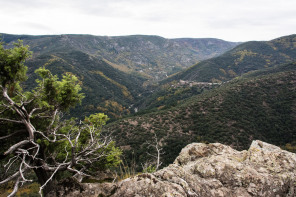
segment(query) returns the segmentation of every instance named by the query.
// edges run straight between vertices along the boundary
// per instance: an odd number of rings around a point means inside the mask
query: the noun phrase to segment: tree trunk
[[[41,186],[50,178],[51,174],[47,171],[41,168],[36,168],[38,169],[34,169],[34,171],[38,179],[38,181]],[[49,181],[43,189],[43,196],[45,197],[49,197],[49,193],[55,190],[56,189],[55,185],[56,187],[56,182],[54,178],[53,179]],[[51,195],[50,195],[51,197],[53,196]]]

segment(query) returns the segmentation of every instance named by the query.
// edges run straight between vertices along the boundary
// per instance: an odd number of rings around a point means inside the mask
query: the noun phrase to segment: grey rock
[[[137,197],[168,197],[172,196],[181,197],[185,196],[192,197],[246,197],[250,196],[267,197],[289,197],[296,196],[296,154],[283,150],[276,146],[256,140],[252,143],[248,151],[237,151],[228,146],[217,143],[210,144],[196,143],[187,145],[171,165],[156,172],[151,174],[147,173],[138,175],[113,184],[100,184],[94,185],[92,184],[84,185],[84,190],[81,194],[91,190],[93,191],[94,195],[89,192],[87,196]]]

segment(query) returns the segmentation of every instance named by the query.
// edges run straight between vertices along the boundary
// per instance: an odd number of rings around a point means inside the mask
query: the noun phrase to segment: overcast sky
[[[168,38],[192,37],[195,38],[218,38],[231,41],[268,40],[282,36],[296,33],[296,0],[0,0],[0,33],[23,34],[41,35],[48,34],[85,34],[115,36],[140,34],[149,35],[157,35]]]

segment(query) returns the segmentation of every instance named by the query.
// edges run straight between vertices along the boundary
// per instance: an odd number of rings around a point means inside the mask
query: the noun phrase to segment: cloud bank
[[[0,0],[0,32],[5,33],[42,35],[43,34],[86,34],[116,36],[121,35],[143,34],[150,35],[158,35],[168,38],[191,37],[199,38],[204,37],[212,37],[232,41],[267,40],[286,35],[295,33],[296,27],[296,0],[290,0],[279,1],[271,0],[250,0],[246,1],[230,0],[146,0],[37,0]]]

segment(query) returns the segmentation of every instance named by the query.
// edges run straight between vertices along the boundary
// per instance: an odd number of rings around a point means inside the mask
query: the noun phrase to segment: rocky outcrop
[[[278,147],[257,140],[252,143],[248,151],[237,151],[228,146],[217,143],[210,144],[194,143],[187,146],[181,151],[180,155],[176,158],[175,162],[167,167],[152,174],[143,174],[130,178],[124,180],[118,183],[110,184],[84,184],[84,190],[79,194],[82,196],[88,192],[88,196],[138,197],[142,196],[169,197],[169,196],[182,197],[186,196],[193,197],[210,197],[214,196],[241,197],[255,196],[274,197],[280,197],[284,196],[289,197],[296,196],[296,154],[282,150]]]

